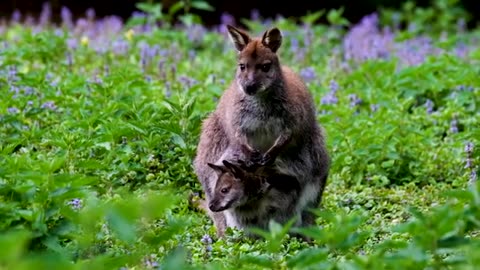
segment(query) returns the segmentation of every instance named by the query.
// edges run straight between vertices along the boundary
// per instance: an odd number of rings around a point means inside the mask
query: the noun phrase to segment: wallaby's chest
[[[259,150],[263,152],[268,150],[274,143],[277,138],[281,134],[285,127],[283,119],[276,117],[272,117],[261,119],[254,117],[249,117],[244,120],[241,126],[242,132],[246,135],[248,143],[252,146]]]
[[[276,115],[267,113],[260,111],[255,112],[257,113],[248,113],[243,116],[239,124],[240,130],[242,134],[246,135],[248,143],[253,147],[261,151],[266,151],[273,145],[275,141],[284,131],[286,127],[286,123],[285,119],[280,115]]]

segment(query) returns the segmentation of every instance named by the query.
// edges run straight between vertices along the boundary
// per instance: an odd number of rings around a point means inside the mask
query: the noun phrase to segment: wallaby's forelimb
[[[286,131],[280,135],[275,141],[273,146],[268,149],[264,154],[260,162],[260,165],[264,166],[265,165],[269,165],[273,163],[274,162],[276,158],[292,139],[292,132],[290,131]]]
[[[216,229],[216,234],[218,238],[220,238],[224,237],[224,235],[226,228],[226,223],[224,215],[224,213],[220,212],[212,212],[209,208],[207,203],[206,200],[202,199],[196,199],[191,198],[191,201],[193,205],[199,209],[204,211],[209,217],[213,222]]]

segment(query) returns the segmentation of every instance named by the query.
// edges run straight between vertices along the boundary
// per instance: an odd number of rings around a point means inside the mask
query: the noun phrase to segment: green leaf
[[[213,11],[215,10],[213,6],[211,6],[208,2],[199,0],[195,0],[191,2],[191,6],[196,9],[207,11]]]
[[[471,241],[471,240],[462,236],[448,236],[450,237],[443,238],[437,241],[437,244],[439,248],[450,248],[457,247],[469,244]]]
[[[27,246],[29,242],[31,236],[31,232],[26,230],[10,230],[0,233],[0,246],[5,247],[1,253],[0,251],[0,264],[12,263],[20,259],[23,254],[27,251]]]
[[[249,264],[267,268],[272,269],[273,266],[275,265],[271,258],[266,255],[259,255],[255,256],[249,255],[248,254],[244,255],[242,254],[240,257],[240,262],[243,264]]]
[[[303,269],[323,262],[327,260],[328,254],[328,249],[324,248],[310,248],[301,251],[296,254],[292,257],[287,260],[287,266],[290,268],[298,268]]]
[[[124,212],[127,209],[123,210],[117,209],[110,209],[107,213],[106,217],[110,226],[112,230],[119,239],[128,243],[134,243],[137,238],[135,230],[135,226],[132,219],[127,218]]]
[[[170,270],[186,269],[190,269],[189,265],[187,263],[187,253],[184,247],[178,247],[167,255],[166,259],[164,261],[161,266],[161,269]]]

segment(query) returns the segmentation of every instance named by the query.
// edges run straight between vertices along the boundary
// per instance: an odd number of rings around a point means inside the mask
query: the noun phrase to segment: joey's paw
[[[248,160],[236,160],[237,164],[239,165],[242,170],[249,172],[255,171],[259,166],[258,163],[254,163]]]
[[[249,158],[247,158],[246,162],[249,163],[254,163],[252,164],[258,163],[262,160],[263,156],[258,150],[253,150],[250,154]]]
[[[258,165],[263,166],[270,165],[274,162],[274,158],[269,154],[267,153],[263,155],[258,163]]]

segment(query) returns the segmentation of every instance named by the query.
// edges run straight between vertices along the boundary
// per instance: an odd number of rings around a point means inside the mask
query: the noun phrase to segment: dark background
[[[262,17],[273,17],[278,14],[288,17],[296,17],[304,15],[309,11],[315,11],[321,9],[327,9],[345,7],[344,15],[350,22],[355,23],[365,15],[374,12],[377,8],[382,7],[400,8],[405,1],[387,0],[326,0],[318,1],[306,0],[286,1],[282,2],[278,1],[267,1],[251,0],[231,1],[207,0],[211,5],[215,7],[216,11],[212,12],[199,12],[203,20],[206,25],[218,24],[220,21],[220,16],[222,12],[227,12],[234,16],[237,20],[241,17],[249,17],[251,9],[258,9]],[[139,0],[50,0],[53,11],[53,20],[58,22],[61,6],[66,6],[70,8],[75,16],[82,16],[87,8],[91,7],[95,9],[97,16],[116,15],[126,19],[136,10],[135,3]],[[9,17],[14,9],[19,9],[23,14],[28,13],[36,16],[41,10],[44,0],[0,0],[0,16]],[[471,27],[476,26],[480,19],[480,0],[463,0],[459,2],[473,17],[467,26]],[[427,0],[412,1],[418,6],[428,6],[431,2]],[[162,4],[167,7],[177,0],[161,0]]]

